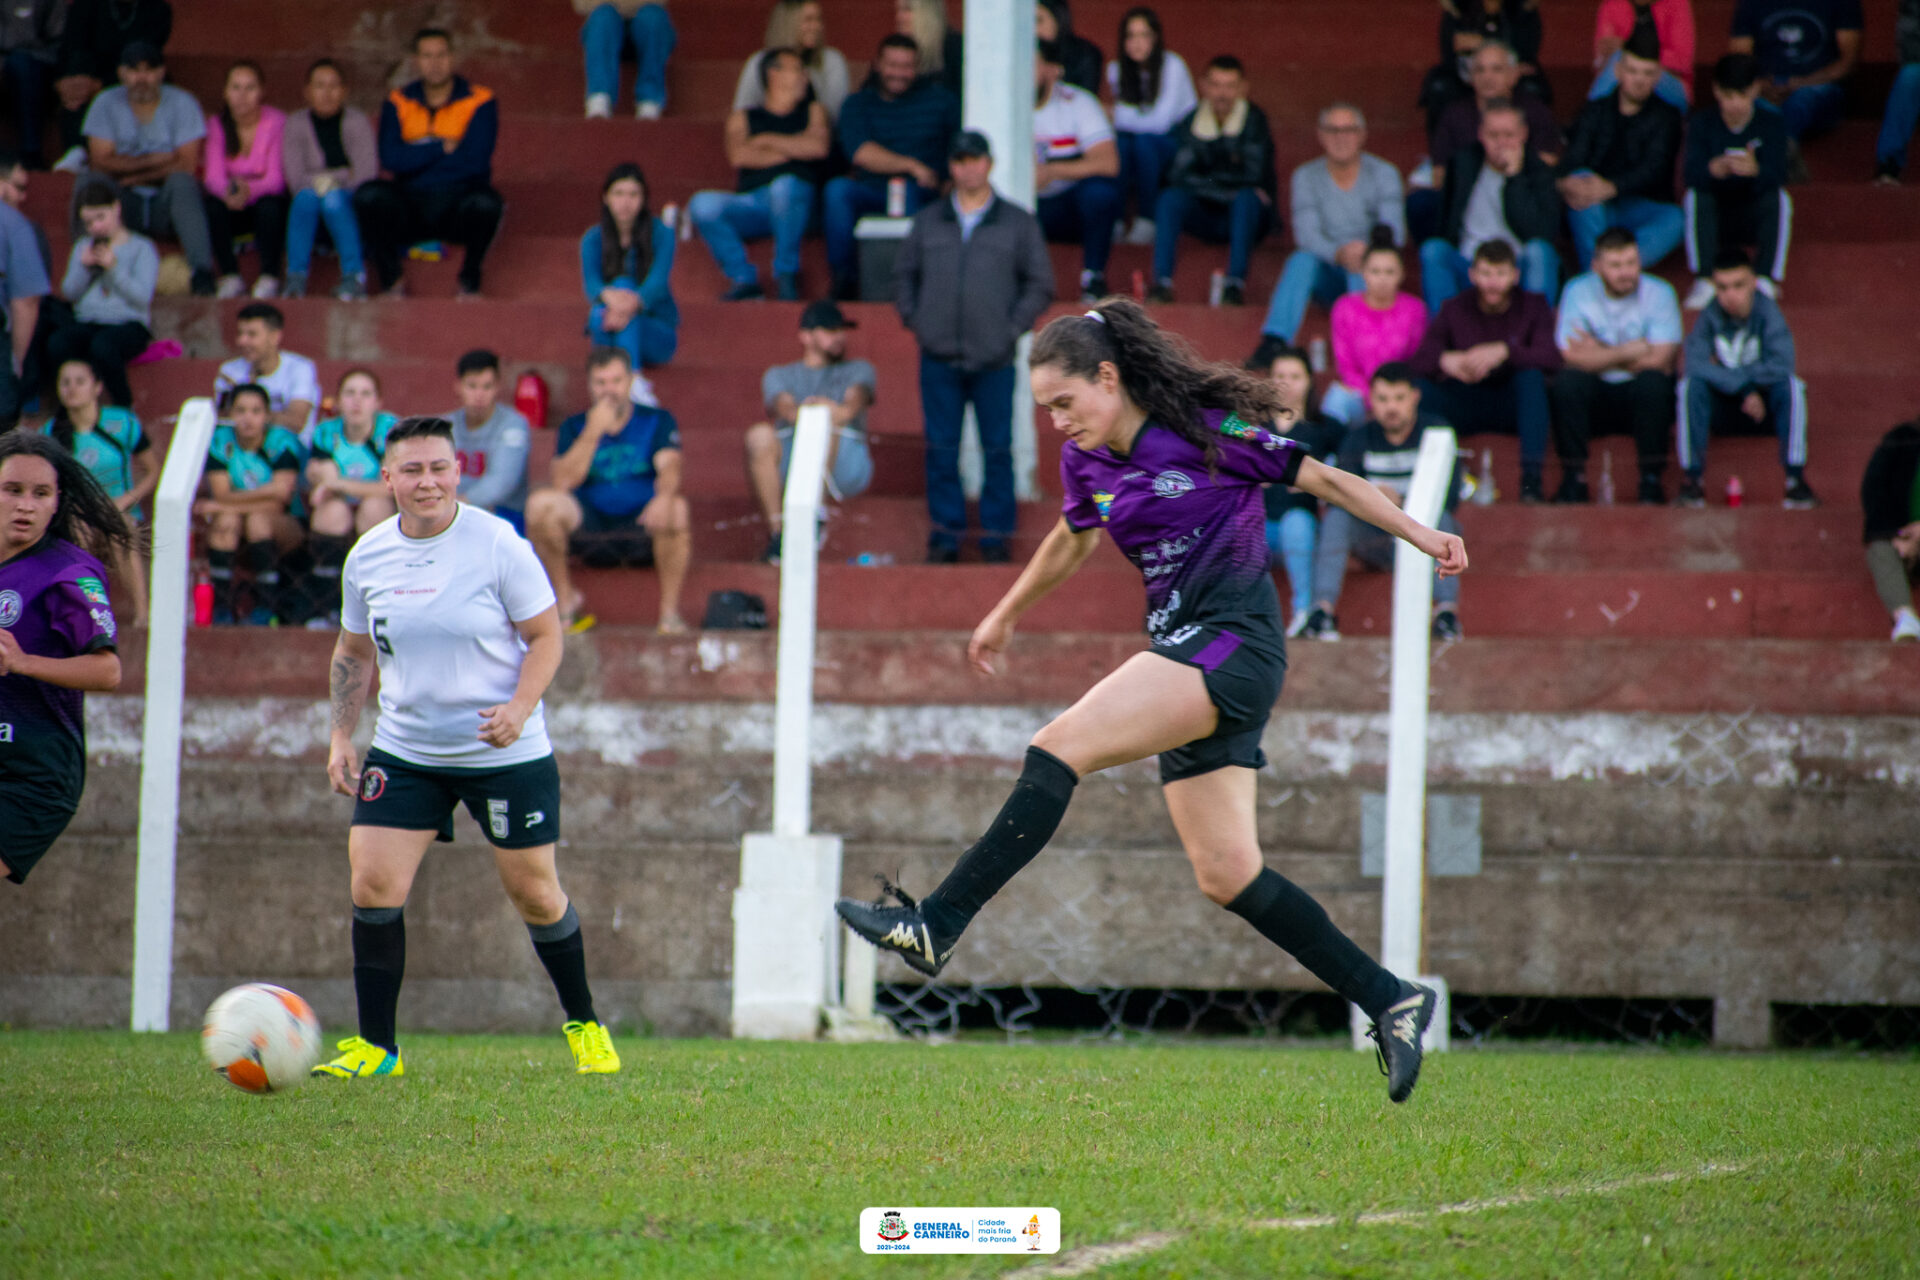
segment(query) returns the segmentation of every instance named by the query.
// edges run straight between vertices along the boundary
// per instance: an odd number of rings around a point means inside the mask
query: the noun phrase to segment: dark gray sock
[[[584,948],[579,916],[570,901],[560,920],[546,925],[527,924],[528,930],[537,954],[547,970],[569,1021],[598,1022],[592,1001],[584,964]]]
[[[1071,800],[1078,778],[1069,766],[1041,748],[1029,747],[1020,779],[987,832],[962,857],[938,888],[920,900],[921,911],[930,926],[945,938],[957,938],[983,906],[1042,850],[1053,836]]]
[[[1264,866],[1254,880],[1226,907],[1252,924],[1262,935],[1293,956],[1303,967],[1376,1021],[1400,995],[1402,982],[1370,957],[1332,923],[1323,907],[1300,887]]]

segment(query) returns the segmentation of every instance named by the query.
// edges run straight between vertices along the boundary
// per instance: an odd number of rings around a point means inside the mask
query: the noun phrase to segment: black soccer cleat
[[[1370,1028],[1368,1035],[1375,1040],[1382,1073],[1388,1077],[1390,1102],[1399,1103],[1406,1101],[1415,1087],[1422,1063],[1422,1038],[1431,1021],[1436,1005],[1435,995],[1430,989],[1414,984],[1404,984],[1405,994],[1386,1011],[1384,1017]]]
[[[882,877],[881,882],[884,891],[899,900],[899,905],[843,899],[836,903],[835,910],[850,929],[880,950],[897,954],[912,968],[930,977],[936,977],[949,958],[958,939],[943,937],[934,933],[914,899]]]

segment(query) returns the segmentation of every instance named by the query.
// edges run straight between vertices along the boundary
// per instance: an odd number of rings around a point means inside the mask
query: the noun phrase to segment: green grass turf
[[[1920,1271],[1920,1058],[1598,1050],[1461,1052],[1433,1059],[1412,1102],[1392,1108],[1370,1058],[1342,1050],[1228,1042],[835,1046],[622,1040],[622,1076],[575,1077],[562,1038],[409,1037],[404,1080],[310,1083],[284,1096],[246,1097],[211,1074],[190,1035],[0,1033],[0,1275],[744,1277],[998,1274],[1033,1264],[1018,1257],[881,1258],[858,1253],[856,1217],[863,1206],[1052,1204],[1062,1211],[1067,1250],[1172,1230],[1176,1243],[1092,1273],[1103,1276],[1894,1276]],[[1568,1188],[1663,1172],[1694,1173],[1709,1163],[1744,1165],[1740,1173],[1387,1225],[1353,1223],[1353,1215]],[[1316,1213],[1350,1219],[1315,1231],[1249,1230],[1257,1220]]]

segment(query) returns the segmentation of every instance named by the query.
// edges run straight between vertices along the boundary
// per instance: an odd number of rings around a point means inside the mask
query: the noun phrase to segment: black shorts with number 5
[[[367,753],[351,825],[435,831],[439,841],[452,842],[454,809],[463,803],[491,843],[497,848],[518,849],[557,843],[560,833],[560,781],[554,756],[493,769],[430,767],[406,762],[376,748]]]

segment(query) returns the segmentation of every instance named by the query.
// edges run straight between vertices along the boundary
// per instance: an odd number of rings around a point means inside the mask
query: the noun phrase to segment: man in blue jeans
[[[780,301],[798,300],[801,243],[808,225],[821,167],[832,145],[825,109],[811,97],[807,73],[798,51],[777,48],[759,59],[758,73],[765,100],[761,105],[730,113],[725,136],[728,159],[738,168],[738,193],[709,190],[696,193],[687,206],[692,222],[731,284],[722,300],[737,301],[765,296],[756,269],[748,259],[742,240],[773,237],[773,272]]]
[[[1685,218],[1674,198],[1674,175],[1684,124],[1680,111],[1654,95],[1661,74],[1656,37],[1642,30],[1628,39],[1617,65],[1619,86],[1612,94],[1584,103],[1570,133],[1568,148],[1559,165],[1558,187],[1565,204],[1581,270],[1589,268],[1597,239],[1609,228],[1624,228],[1635,235],[1643,265],[1650,270],[1682,243]]]
[[[581,32],[587,87],[585,113],[587,119],[609,119],[619,83],[619,61],[624,45],[634,48],[638,66],[635,84],[636,118],[643,120],[659,119],[666,101],[666,67],[678,37],[664,3],[653,0],[574,0],[574,8],[586,17]]]
[[[996,195],[990,181],[992,160],[987,139],[976,130],[956,133],[949,147],[953,193],[918,213],[896,261],[896,308],[920,345],[920,384],[926,440],[927,497],[931,522],[928,563],[956,563],[968,523],[958,461],[965,407],[973,403],[985,465],[980,507],[982,559],[990,563],[1007,563],[1017,515],[1011,457],[1015,350],[1018,341],[1053,299],[1053,273],[1045,240],[1036,216]]]
[[[1897,186],[1920,112],[1920,0],[1899,0],[1896,18],[1896,49],[1900,66],[1888,96],[1876,148],[1876,183]]]
[[[1175,128],[1175,155],[1155,213],[1154,302],[1172,302],[1177,240],[1186,231],[1212,243],[1229,243],[1229,262],[1221,303],[1236,306],[1245,305],[1244,287],[1251,250],[1273,225],[1276,184],[1272,133],[1265,112],[1246,98],[1244,68],[1238,59],[1225,54],[1210,61],[1202,77],[1200,104]]]
[[[1760,64],[1765,97],[1785,114],[1789,139],[1795,140],[1832,129],[1840,123],[1845,96],[1843,82],[1859,59],[1863,21],[1860,0],[1738,0],[1727,52],[1752,54]]]
[[[868,84],[844,100],[837,128],[842,151],[851,163],[852,173],[827,182],[823,211],[824,232],[835,300],[851,300],[858,295],[856,225],[861,217],[887,209],[889,183],[896,178],[905,178],[904,214],[911,215],[938,195],[945,148],[960,124],[960,103],[935,77],[919,78],[918,47],[910,37],[894,33],[881,40]]]

